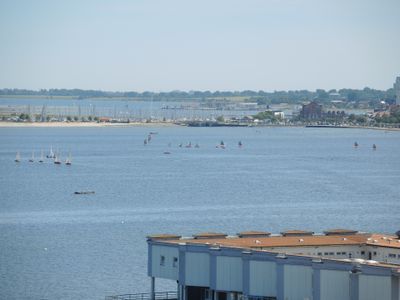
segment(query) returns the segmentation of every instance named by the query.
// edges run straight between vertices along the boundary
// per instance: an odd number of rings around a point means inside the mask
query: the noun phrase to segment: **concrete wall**
[[[359,300],[391,300],[391,276],[381,276],[363,275],[359,275]]]
[[[400,249],[385,247],[367,246],[366,249],[368,255],[368,252],[371,252],[372,256],[371,260],[375,260],[390,263],[400,264]],[[398,242],[394,242],[392,243],[396,243]],[[392,256],[394,255],[395,257]]]
[[[208,253],[186,252],[185,257],[185,285],[206,287],[210,286],[210,258]]]
[[[304,266],[288,265],[284,265],[284,300],[312,300],[312,276],[313,272],[311,267]]]
[[[169,279],[178,280],[179,268],[179,256],[179,252],[177,247],[173,247],[156,245],[151,245],[152,249],[151,258],[152,258],[151,271],[152,276],[156,277]],[[178,259],[178,260],[174,265],[174,258]],[[161,262],[163,256],[164,258],[164,263]]]
[[[366,259],[366,253],[363,254],[360,252],[365,251],[364,247],[357,245],[352,246],[326,246],[304,247],[281,247],[263,248],[261,249],[280,252],[290,254],[308,255],[317,256],[322,256],[328,258],[334,258],[343,259],[351,257],[354,258],[361,258]]]
[[[350,300],[350,277],[348,271],[324,270],[320,270],[320,285],[321,299],[326,300]]]
[[[250,277],[249,294],[253,296],[264,296],[277,297],[277,283],[276,264],[275,262],[257,261],[249,261],[250,269]]]
[[[224,291],[242,291],[243,279],[243,269],[242,258],[240,257],[216,256],[216,289]]]

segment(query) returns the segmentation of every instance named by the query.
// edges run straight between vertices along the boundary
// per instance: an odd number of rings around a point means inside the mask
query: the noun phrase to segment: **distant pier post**
[[[151,295],[150,293],[151,300],[155,300],[155,277],[152,276],[151,279]]]

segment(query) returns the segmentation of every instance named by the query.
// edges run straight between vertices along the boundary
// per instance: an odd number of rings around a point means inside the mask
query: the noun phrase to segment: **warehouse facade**
[[[156,235],[148,237],[148,274],[151,278],[152,292],[154,294],[156,277],[177,281],[178,298],[184,300],[304,300],[399,300],[400,252],[400,237],[345,230],[331,230],[317,236],[311,232],[294,230],[274,235],[264,232],[244,232],[235,236],[213,233],[199,234],[189,238],[184,238],[174,235]]]

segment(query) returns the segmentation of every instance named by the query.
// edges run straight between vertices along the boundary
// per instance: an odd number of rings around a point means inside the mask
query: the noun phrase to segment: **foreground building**
[[[361,233],[353,230],[335,229],[326,231],[322,234],[298,230],[285,231],[278,235],[257,231],[243,232],[233,236],[217,233],[198,234],[188,238],[175,235],[154,235],[148,237],[148,274],[151,278],[153,296],[154,295],[156,278],[170,279],[178,283],[178,299],[191,300],[237,300],[241,299],[256,300],[399,300],[400,254],[400,237],[382,234]]]

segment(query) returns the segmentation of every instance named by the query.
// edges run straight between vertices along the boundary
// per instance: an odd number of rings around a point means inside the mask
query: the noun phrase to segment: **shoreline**
[[[63,128],[86,127],[170,127],[179,126],[173,123],[157,122],[149,123],[141,122],[119,123],[109,123],[99,122],[101,123],[93,122],[0,122],[0,128]]]
[[[4,122],[0,121],[0,128],[74,128],[85,127],[89,128],[108,127],[176,127],[180,125],[174,123],[166,122],[154,122],[150,123],[142,122],[118,123],[90,122]],[[309,128],[326,129],[367,129],[372,130],[395,131],[400,131],[400,128],[375,127],[367,126],[319,126],[309,126]],[[285,127],[302,127],[306,128],[308,125],[261,125],[259,126],[251,126],[251,128],[264,127],[284,128]]]

